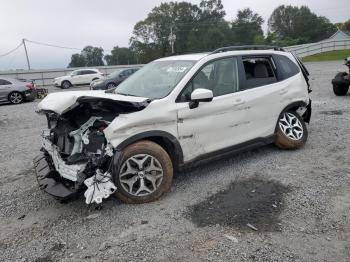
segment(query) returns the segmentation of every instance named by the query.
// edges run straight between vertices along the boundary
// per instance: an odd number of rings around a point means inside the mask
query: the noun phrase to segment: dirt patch
[[[236,228],[242,231],[250,231],[254,230],[246,224],[251,225],[259,231],[280,231],[280,226],[279,215],[283,207],[283,195],[291,190],[287,187],[276,181],[267,181],[256,178],[246,180],[238,181],[233,183],[225,190],[214,195],[202,202],[192,207],[190,211],[190,216],[193,223],[200,227],[203,227],[217,224]]]
[[[329,110],[327,111],[320,111],[320,114],[327,115],[343,115],[343,111],[341,110]]]

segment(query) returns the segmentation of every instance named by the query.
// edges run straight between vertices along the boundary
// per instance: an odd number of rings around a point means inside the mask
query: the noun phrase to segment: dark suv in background
[[[93,90],[104,90],[111,89],[116,87],[122,82],[135,72],[141,68],[128,68],[130,69],[126,69],[118,70],[112,73],[105,79],[97,80],[93,81],[90,85],[90,89]]]

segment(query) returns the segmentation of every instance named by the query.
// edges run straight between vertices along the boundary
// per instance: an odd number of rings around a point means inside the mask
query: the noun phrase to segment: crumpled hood
[[[52,93],[45,97],[38,105],[37,111],[52,111],[60,115],[73,108],[78,104],[77,100],[82,97],[86,97],[106,99],[110,99],[115,101],[130,102],[134,102],[138,103],[145,102],[148,98],[141,97],[127,96],[111,93],[106,93],[103,91],[69,91],[65,92],[60,92]]]

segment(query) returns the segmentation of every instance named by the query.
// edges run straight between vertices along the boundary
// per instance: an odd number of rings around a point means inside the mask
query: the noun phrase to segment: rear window
[[[291,77],[299,73],[300,71],[298,66],[287,57],[282,55],[276,55],[276,57],[275,57],[278,62],[280,66],[280,70],[284,79]]]

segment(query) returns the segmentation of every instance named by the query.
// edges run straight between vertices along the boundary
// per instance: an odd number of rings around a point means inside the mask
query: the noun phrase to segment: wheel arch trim
[[[171,144],[174,148],[174,152],[168,152],[166,148],[164,148],[169,154],[172,159],[176,161],[177,162],[172,164],[177,165],[179,165],[183,163],[183,151],[181,146],[177,138],[173,135],[165,131],[157,130],[153,130],[155,131],[147,131],[139,133],[128,138],[119,144],[116,148],[116,150],[120,152],[128,146],[136,142],[143,140],[149,140],[154,142],[154,138],[160,138]]]

